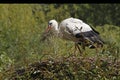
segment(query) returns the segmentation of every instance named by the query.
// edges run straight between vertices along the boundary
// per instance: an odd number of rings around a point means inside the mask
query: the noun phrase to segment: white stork
[[[58,25],[58,22],[55,20],[51,20],[48,22],[48,26],[46,30],[46,32],[51,31],[55,34],[64,39],[69,40],[75,42],[75,48],[78,48],[81,54],[81,51],[78,44],[80,44],[84,50],[86,45],[87,47],[92,48],[96,48],[96,46],[94,44],[96,43],[98,45],[103,46],[103,42],[104,43],[101,39],[99,35],[99,32],[98,32],[91,27],[87,24],[82,21],[82,20],[75,18],[68,18],[64,20]]]

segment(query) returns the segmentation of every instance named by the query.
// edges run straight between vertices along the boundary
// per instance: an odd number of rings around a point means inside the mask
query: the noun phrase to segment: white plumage
[[[96,43],[102,46],[103,46],[103,42],[100,37],[99,34],[99,32],[98,32],[91,27],[87,24],[82,21],[82,20],[75,18],[68,18],[64,20],[63,20],[59,25],[58,27],[58,22],[55,20],[50,20],[48,24],[48,27],[46,31],[47,32],[51,30],[53,33],[54,31],[54,34],[59,36],[60,37],[64,39],[73,41],[77,44],[78,44],[82,45],[82,43],[85,49],[85,46],[89,46],[87,47],[93,46],[90,48],[94,47],[94,48],[96,47],[92,45],[95,43]]]
[[[69,18],[64,20],[60,23],[59,28],[60,34],[64,35],[63,36],[63,38],[68,38],[70,40],[71,40],[75,42],[79,42],[79,39],[75,37],[75,35],[81,33],[82,32],[86,32],[92,30],[89,25],[88,25],[81,20],[79,19],[73,18]],[[69,38],[69,37],[70,37],[71,38]]]

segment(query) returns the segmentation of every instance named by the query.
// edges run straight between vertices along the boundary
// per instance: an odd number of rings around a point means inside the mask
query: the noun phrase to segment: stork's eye
[[[52,23],[49,23],[49,25],[52,25]]]

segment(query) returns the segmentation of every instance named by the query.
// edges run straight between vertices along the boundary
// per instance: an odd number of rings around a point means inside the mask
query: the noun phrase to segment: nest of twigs
[[[41,80],[65,80],[74,80],[79,79],[84,80],[101,79],[110,79],[115,78],[120,79],[120,61],[115,61],[105,58],[89,58],[77,57],[71,56],[73,57],[66,57],[68,58],[63,57],[58,59],[49,59],[42,61],[36,62],[31,64],[25,68],[15,70],[11,75],[10,73],[10,80]]]

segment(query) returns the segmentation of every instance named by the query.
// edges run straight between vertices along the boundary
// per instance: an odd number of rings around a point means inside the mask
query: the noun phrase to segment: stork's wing
[[[98,34],[101,34],[93,28],[91,27],[94,32]]]
[[[93,43],[94,43],[102,44],[102,46],[104,42],[101,38],[100,35],[92,30],[90,31],[79,33],[75,35],[77,39],[78,38],[81,38],[79,39],[83,38],[88,40]]]
[[[70,21],[72,23],[83,23],[83,21],[79,19],[75,18],[69,18],[67,19],[66,20],[66,21]]]
[[[76,36],[76,38],[81,40],[81,39],[85,40],[83,39],[90,41],[92,43],[98,43],[103,44],[104,43],[102,39],[100,38],[99,33],[99,32],[94,29],[87,24],[82,21],[82,20],[74,18],[70,18],[63,20],[60,25],[61,28],[65,28],[60,30],[67,33],[67,34],[74,35],[75,38]]]
[[[70,22],[69,23],[67,27],[68,29],[69,27],[69,31],[75,35],[77,37],[79,37],[84,36],[82,37],[94,43],[96,42],[99,43],[103,43],[103,41],[101,38],[100,39],[99,32],[95,30],[95,29],[91,27],[87,24],[82,21],[82,20],[74,18],[69,18],[65,20]]]

